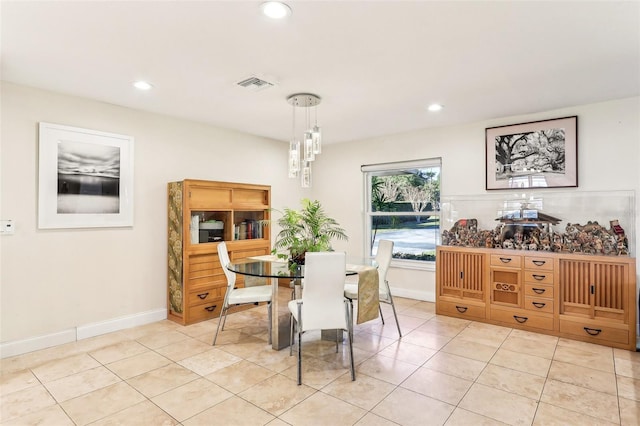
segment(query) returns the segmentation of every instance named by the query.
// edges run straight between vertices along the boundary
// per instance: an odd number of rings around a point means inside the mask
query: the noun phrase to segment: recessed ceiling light
[[[443,109],[443,105],[439,104],[432,104],[428,106],[428,110],[432,112],[434,112],[439,111]]]
[[[153,86],[153,85],[145,81],[137,81],[133,83],[133,85],[134,87],[140,90],[149,90],[154,87]]]
[[[275,19],[282,19],[290,15],[291,15],[291,8],[284,3],[275,1],[267,1],[269,2],[262,3],[260,7],[264,15],[270,18]]]

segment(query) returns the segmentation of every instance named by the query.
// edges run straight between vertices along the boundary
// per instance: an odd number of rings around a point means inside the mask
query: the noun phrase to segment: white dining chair
[[[400,327],[393,299],[387,278],[387,274],[392,258],[394,242],[389,240],[379,240],[378,248],[375,259],[378,265],[379,283],[379,298],[380,302],[390,304],[392,308],[399,336],[402,337],[402,333]],[[353,322],[353,300],[358,300],[358,287],[357,283],[346,282],[344,286],[344,291],[345,297],[350,301],[350,317]],[[383,325],[385,323],[381,307],[380,308],[380,314]]]
[[[220,315],[216,332],[212,345],[215,345],[220,330],[221,322],[223,331],[226,323],[226,319],[229,307],[235,305],[250,304],[254,304],[262,302],[267,302],[268,314],[268,344],[272,343],[271,333],[272,315],[272,308],[271,304],[272,298],[272,289],[271,285],[259,285],[242,288],[235,288],[236,274],[227,268],[230,262],[228,251],[225,242],[220,242],[217,247],[219,260],[227,280],[227,287],[222,309]]]
[[[349,318],[348,303],[344,296],[344,279],[346,271],[346,254],[342,252],[308,252],[305,259],[304,274],[304,290],[301,298],[289,301],[288,306],[290,313],[290,355],[294,342],[294,322],[297,336],[298,376],[298,385],[302,384],[302,334],[307,331],[314,330],[336,330],[338,336],[343,336],[342,330],[346,331],[349,348],[350,367],[352,380],[355,380],[355,372],[353,356],[351,322]]]

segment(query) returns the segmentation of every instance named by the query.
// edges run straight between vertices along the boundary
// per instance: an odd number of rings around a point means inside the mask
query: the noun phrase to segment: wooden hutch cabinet
[[[168,318],[184,325],[217,317],[221,310],[226,290],[226,279],[218,258],[217,247],[221,241],[225,241],[232,261],[252,256],[270,254],[270,235],[268,226],[264,226],[260,221],[269,219],[271,186],[197,180],[185,180],[168,183]],[[236,286],[244,287],[244,277],[238,276]]]
[[[632,350],[636,351],[636,275],[635,258],[531,251],[522,251],[444,246],[438,246],[436,260],[436,313],[501,325]]]

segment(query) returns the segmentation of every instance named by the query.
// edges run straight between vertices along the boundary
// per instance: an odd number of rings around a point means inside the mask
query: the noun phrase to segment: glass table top
[[[243,275],[271,278],[282,278],[299,279],[304,278],[304,265],[299,265],[291,267],[287,262],[281,260],[248,258],[239,261],[230,263],[227,267],[231,271]],[[347,268],[346,275],[355,275],[358,273],[356,269],[351,269],[354,265],[371,266],[377,266],[375,260],[371,259],[360,259],[356,261],[347,260]]]

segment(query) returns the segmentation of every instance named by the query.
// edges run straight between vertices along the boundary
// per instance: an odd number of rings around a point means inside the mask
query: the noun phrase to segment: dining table
[[[233,261],[227,265],[227,269],[237,274],[247,277],[254,277],[259,279],[245,279],[245,285],[263,285],[270,284],[272,288],[272,328],[272,346],[276,351],[289,346],[290,314],[286,303],[279,303],[280,298],[279,293],[279,281],[283,280],[293,289],[296,298],[301,296],[301,284],[304,277],[304,265],[290,265],[288,261],[275,255],[262,255],[250,257],[237,261]],[[358,305],[356,323],[359,324],[377,318],[379,314],[379,281],[376,261],[372,258],[357,258],[351,259],[347,257],[345,277],[351,277],[355,280],[357,274],[358,290]]]

